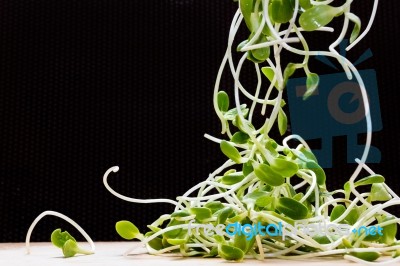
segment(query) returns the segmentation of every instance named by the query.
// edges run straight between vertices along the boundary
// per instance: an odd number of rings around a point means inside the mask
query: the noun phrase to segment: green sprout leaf
[[[239,248],[223,244],[219,244],[221,245],[218,245],[218,255],[222,258],[226,259],[227,260],[239,261],[243,260],[244,254],[244,252]]]
[[[247,243],[246,236],[243,234],[236,234],[234,237],[233,241],[233,246],[240,249],[244,252],[247,250]]]
[[[380,175],[374,174],[376,175],[371,175],[361,179],[354,183],[355,188],[356,187],[360,186],[373,184],[376,183],[382,183],[386,180],[385,179],[382,175]]]
[[[281,108],[278,113],[278,126],[280,134],[283,135],[286,133],[287,129],[287,123],[288,125],[287,117],[285,113]]]
[[[212,213],[211,210],[205,207],[194,207],[190,209],[190,213],[196,215],[196,220],[200,221],[198,222],[203,222],[204,220],[209,219],[212,217]]]
[[[275,210],[275,198],[271,196],[267,195],[263,195],[256,199],[255,204],[260,207],[267,208],[269,210]]]
[[[267,47],[259,48],[248,52],[251,53],[251,57],[254,58],[257,63],[260,63],[265,61],[270,55],[270,47],[268,46]],[[257,44],[264,43],[268,41],[266,36],[265,35],[261,35],[255,44]],[[253,59],[252,61],[254,61]]]
[[[271,169],[271,167],[265,164],[260,164],[254,168],[254,172],[257,177],[262,181],[272,186],[278,186],[283,184],[285,180],[283,176],[279,173],[278,173]]]
[[[301,7],[306,10],[311,8],[313,6],[310,1],[311,0],[300,0],[299,2]]]
[[[354,23],[354,27],[351,34],[350,39],[350,43],[352,43],[356,40],[359,35],[361,27],[361,21],[359,17],[352,13],[347,13],[347,15],[346,15],[349,19],[350,20]]]
[[[57,229],[53,231],[51,235],[51,241],[55,247],[62,248],[66,241],[71,239],[72,240],[76,242],[75,238],[70,235],[67,231],[62,232],[61,229]]]
[[[283,71],[283,78],[285,82],[286,85],[288,79],[293,75],[296,70],[296,64],[290,63],[286,66],[284,73]]]
[[[309,73],[307,76],[306,83],[306,88],[307,88],[305,93],[303,96],[303,100],[307,100],[314,92],[318,87],[319,81],[319,77],[317,74],[313,73]]]
[[[369,252],[350,252],[350,256],[351,255],[360,259],[371,262],[377,260],[380,256],[381,255],[377,252],[373,251]]]
[[[236,107],[229,110],[224,114],[224,118],[227,120],[231,121],[235,119],[238,114],[237,108]],[[243,117],[246,117],[249,111],[249,109],[245,107],[247,106],[246,104],[242,104],[240,107],[241,111],[243,115]]]
[[[164,248],[163,244],[162,243],[162,239],[158,237],[157,237],[155,238],[154,238],[148,242],[148,245],[155,250],[160,250]],[[146,237],[148,237],[155,233],[153,232],[147,232],[152,234],[147,234],[146,232]]]
[[[217,224],[224,224],[228,218],[232,216],[234,213],[232,208],[230,207],[225,207],[225,208],[219,211],[218,213],[217,220]]]
[[[62,251],[64,255],[66,258],[75,256],[77,254],[81,254],[88,255],[93,254],[93,252],[82,249],[78,246],[77,242],[71,239],[68,239],[64,244],[62,248]]]
[[[142,239],[143,236],[140,233],[137,227],[132,223],[128,221],[124,220],[117,222],[115,226],[117,233],[123,238],[127,240],[138,239]]]
[[[324,171],[316,162],[312,161],[308,161],[306,164],[306,168],[311,170],[316,174],[317,184],[322,186],[323,185],[324,185],[326,180],[326,176]]]
[[[244,179],[244,175],[240,173],[236,173],[234,174],[224,175],[221,180],[221,183],[228,185],[232,185],[237,183],[243,180]]]
[[[253,29],[256,28],[256,18],[253,13],[254,6],[255,2],[254,0],[241,0],[239,1],[240,5],[240,9],[244,18],[246,24],[248,28],[251,32],[255,30]]]
[[[271,83],[272,83],[273,80],[275,76],[275,74],[274,70],[270,67],[262,67],[261,69],[262,73],[266,76]],[[274,85],[277,89],[278,87],[278,83],[276,80]]]
[[[334,207],[331,213],[330,217],[330,221],[333,221],[340,217],[346,210],[345,206],[344,206],[340,204],[338,204],[338,205]]]
[[[308,213],[308,209],[306,206],[299,202],[293,199],[285,197],[282,197],[278,199],[276,208],[282,213],[291,218],[295,220],[303,219],[307,217]]]
[[[211,201],[213,202],[209,202],[204,205],[204,207],[208,208],[209,209],[210,209],[213,214],[219,210],[223,209],[224,207],[224,205],[219,201]]]
[[[252,170],[254,170],[252,165],[250,161],[249,162],[243,163],[242,168],[242,172],[244,175],[245,176],[246,176],[251,173],[254,171]]]
[[[229,107],[229,98],[226,92],[224,91],[219,91],[217,97],[218,107],[221,112],[225,112],[228,111]]]
[[[299,19],[299,23],[302,28],[307,31],[313,31],[318,29],[321,27],[325,26],[330,23],[335,16],[342,12],[342,9],[337,7],[333,7],[328,5],[316,5],[308,9],[303,13],[301,15]]]
[[[245,133],[241,131],[236,132],[233,136],[232,135],[231,141],[237,144],[244,144],[248,142],[246,141],[248,141],[250,137]]]
[[[387,201],[391,199],[392,197],[386,189],[383,183],[373,183],[371,187],[371,192],[370,197],[371,201]]]
[[[289,22],[293,15],[294,9],[293,1],[291,0],[272,0],[268,8],[269,14],[272,20],[273,21],[277,23],[284,23]]]
[[[271,166],[272,170],[280,174],[284,177],[290,177],[296,174],[299,169],[297,164],[291,161],[285,159],[279,158],[273,158],[275,159],[271,162]]]
[[[382,234],[383,234],[380,239],[380,242],[386,244],[390,246],[391,245],[396,242],[397,227],[397,223],[393,223],[382,227]],[[395,217],[391,216],[390,217],[386,217],[381,221],[379,222],[384,222],[389,221],[395,219]]]
[[[242,158],[238,150],[228,142],[224,140],[222,140],[220,144],[221,151],[230,159],[235,162],[239,164],[242,162]]]

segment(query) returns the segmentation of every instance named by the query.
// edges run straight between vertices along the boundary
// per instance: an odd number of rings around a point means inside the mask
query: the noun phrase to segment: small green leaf
[[[53,244],[54,245],[59,248],[62,248],[66,241],[71,239],[72,240],[76,242],[75,238],[70,235],[67,231],[62,232],[61,229],[57,229],[53,231],[51,235],[51,241]]]
[[[142,233],[141,235],[137,227],[132,223],[128,221],[124,220],[121,221],[117,222],[115,226],[117,233],[123,238],[127,240],[131,240],[135,238],[140,239],[142,238]]]
[[[203,206],[205,207],[209,209],[210,209],[213,214],[217,211],[224,208],[224,205],[219,201],[211,201],[207,203]]]
[[[324,185],[326,180],[326,176],[324,171],[317,163],[313,161],[310,161],[306,163],[306,168],[311,170],[316,174],[317,184],[322,186],[323,185]]]
[[[269,166],[265,164],[260,164],[254,168],[254,172],[257,177],[262,181],[272,186],[278,186],[283,184],[285,180],[284,181],[284,177],[280,174],[276,172]]]
[[[255,0],[241,0],[239,1],[240,7],[240,9],[243,16],[246,24],[249,30],[252,31],[255,26],[254,24],[254,20],[252,18],[252,14],[254,7]]]
[[[299,200],[301,199],[304,197],[304,193],[300,192],[296,194],[292,197],[292,198],[297,201],[301,201]]]
[[[285,159],[279,158],[274,158],[273,162],[272,160],[270,165],[272,169],[272,170],[278,173],[284,177],[290,177],[297,173],[298,169],[299,169],[297,164],[291,161]]]
[[[212,213],[210,209],[203,207],[194,207],[190,209],[190,213],[196,215],[196,221],[197,219],[200,223],[201,222],[212,217]]]
[[[386,180],[385,179],[383,176],[376,174],[375,174],[363,178],[354,183],[355,188],[356,187],[360,186],[373,184],[376,183],[382,183]]]
[[[176,239],[170,238],[166,240],[168,241],[167,242],[172,245],[181,245],[186,243],[187,241],[186,239],[174,238]]]
[[[226,92],[224,91],[219,91],[217,97],[218,107],[220,111],[224,112],[228,111],[229,107],[229,98]]]
[[[243,47],[249,42],[249,40],[245,40],[243,41],[237,46],[236,51],[239,52],[240,52]]]
[[[373,183],[371,187],[371,193],[369,197],[371,198],[371,201],[387,201],[391,199],[392,197],[386,189],[383,183]]]
[[[352,13],[348,13],[347,16],[349,19],[350,20],[354,23],[354,27],[351,34],[350,39],[350,43],[352,43],[356,40],[359,35],[361,27],[361,21],[359,17]]]
[[[305,100],[309,98],[314,92],[317,88],[319,83],[319,77],[317,74],[313,73],[309,73],[307,76],[306,83],[306,91],[303,96],[303,100]]]
[[[316,163],[318,163],[317,159],[314,154],[313,154],[311,150],[309,150],[303,146],[300,150],[300,151],[304,156],[303,158],[299,158],[305,161],[309,161],[307,160],[314,161]]]
[[[267,208],[269,210],[275,210],[275,198],[271,196],[265,195],[262,196],[256,199],[255,204],[260,207],[265,208]]]
[[[299,202],[293,199],[285,197],[282,197],[278,199],[278,200],[276,208],[282,213],[291,218],[297,220],[306,218],[308,214],[308,209],[306,206]]]
[[[244,175],[245,176],[246,176],[251,173],[254,171],[252,170],[254,170],[252,165],[250,161],[249,162],[243,163],[242,167],[242,171]]]
[[[78,246],[77,242],[71,239],[68,239],[64,244],[62,248],[63,253],[66,258],[75,256],[77,254],[82,254],[89,255],[94,253],[91,251],[87,251],[82,249]]]
[[[262,67],[261,69],[262,73],[266,76],[271,83],[272,83],[273,80],[275,76],[275,74],[274,70],[270,67]],[[274,85],[277,89],[278,87],[278,83],[276,80]]]
[[[311,0],[300,0],[299,2],[301,7],[306,10],[307,9],[311,8],[313,6],[310,1]]]
[[[380,254],[378,252],[372,251],[370,252],[350,252],[350,256],[351,255],[360,259],[367,261],[374,261],[380,257]]]
[[[268,8],[269,14],[272,20],[273,21],[277,23],[284,23],[289,22],[293,15],[294,9],[294,7],[291,0],[271,0]]]
[[[245,252],[247,248],[247,244],[246,235],[244,234],[236,234],[234,237],[233,243],[234,247],[241,249],[244,253]]]
[[[280,134],[283,135],[286,133],[287,129],[287,123],[288,125],[287,117],[285,113],[282,109],[279,109],[278,116],[278,126]]]
[[[232,216],[234,213],[232,208],[230,207],[225,207],[225,208],[219,211],[217,218],[217,224],[224,224],[228,218]]]
[[[358,207],[354,207],[345,218],[344,221],[349,224],[352,225],[353,225],[357,222],[359,218],[359,214]]]
[[[395,223],[382,227],[382,234],[383,234],[380,239],[380,242],[388,245],[392,245],[396,240],[397,228],[397,223]],[[391,220],[396,218],[394,217],[386,217],[380,222],[385,222]]]
[[[239,131],[235,133],[234,134],[231,139],[232,142],[239,144],[244,144],[248,142],[246,141],[248,141],[250,137],[245,133],[241,131]]]
[[[235,162],[239,164],[242,162],[242,158],[238,150],[228,142],[224,140],[222,140],[220,144],[221,151],[230,159]]]
[[[296,69],[296,64],[292,63],[289,63],[286,67],[284,71],[283,78],[285,82],[286,85],[287,80],[293,75]]]
[[[232,122],[233,125],[237,127],[243,132],[245,132],[247,129],[248,128],[253,131],[256,129],[254,127],[249,121],[245,120],[243,121],[239,116],[238,114]],[[247,127],[244,126],[246,123]]]
[[[160,250],[164,248],[162,243],[162,239],[158,237],[157,237],[153,239],[148,242],[148,245],[155,250]]]
[[[210,251],[211,252],[203,256],[203,258],[212,258],[217,256],[218,254],[218,249],[217,247],[213,247]]]
[[[251,52],[253,57],[259,62],[264,62],[268,57],[269,59],[270,52],[270,48],[268,45],[267,47],[259,48],[254,50],[248,51]],[[261,35],[259,39],[256,43],[257,44],[264,43],[268,41],[266,36],[265,35]]]
[[[305,12],[300,15],[299,22],[300,26],[306,31],[312,31],[316,30],[321,27],[325,26],[330,23],[335,16],[342,12],[342,10],[343,9],[334,7],[327,5],[316,5],[306,10]]]
[[[232,185],[238,183],[244,179],[244,175],[239,173],[235,173],[237,174],[232,174],[223,176],[221,180],[221,183],[228,185]]]
[[[180,211],[176,211],[171,214],[171,216],[172,218],[177,217],[185,217],[190,215],[188,211],[184,210]]]
[[[398,250],[393,251],[392,256],[394,258],[398,258],[396,257],[400,256],[400,249],[396,249]]]
[[[243,201],[245,201],[249,199],[253,200],[257,200],[259,198],[264,196],[269,195],[269,193],[264,191],[260,191],[256,190],[256,191],[251,192],[247,194],[243,197]]]
[[[320,244],[330,244],[331,242],[327,236],[325,235],[318,235],[311,237]]]
[[[222,258],[226,259],[227,260],[239,261],[243,260],[244,254],[244,252],[239,248],[227,245],[221,244],[219,244],[218,247],[218,255]]]
[[[330,220],[331,222],[335,220],[341,216],[346,210],[345,206],[344,206],[340,204],[338,204],[338,205],[334,207],[330,215]]]
[[[233,121],[238,114],[237,109],[236,107],[229,110],[224,114],[224,118],[227,120]],[[243,117],[246,117],[249,111],[249,109],[245,107],[248,106],[245,104],[243,104],[240,106]]]
[[[168,239],[175,238],[179,238],[182,232],[187,231],[180,228],[176,229],[167,231],[162,234],[165,239],[163,243],[164,247],[167,244],[169,244],[167,240]],[[173,218],[172,218],[168,224],[167,223],[167,228],[172,226],[184,224],[185,223],[184,221],[180,221]],[[180,211],[182,212],[177,212],[173,213],[177,215],[176,217],[185,217],[184,211]],[[181,215],[183,216],[180,216]]]

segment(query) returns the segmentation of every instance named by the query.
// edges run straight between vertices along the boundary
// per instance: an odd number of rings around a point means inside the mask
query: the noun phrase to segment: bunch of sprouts
[[[222,134],[226,134],[226,139],[221,139],[205,134],[206,138],[219,144],[222,151],[229,159],[202,181],[174,200],[166,199],[136,199],[119,194],[108,185],[107,179],[110,173],[119,171],[118,167],[112,167],[104,174],[103,181],[106,188],[117,197],[133,203],[167,203],[175,206],[174,213],[162,215],[148,227],[149,231],[142,235],[135,225],[128,221],[117,221],[116,230],[124,239],[140,239],[144,250],[137,249],[137,245],[125,252],[125,255],[142,252],[153,254],[173,253],[188,256],[221,257],[227,260],[241,261],[245,258],[263,259],[272,257],[286,259],[295,259],[339,255],[348,260],[370,264],[391,264],[400,260],[400,243],[396,238],[398,218],[386,211],[388,207],[400,204],[400,199],[385,183],[384,177],[375,173],[365,163],[370,148],[372,127],[368,98],[362,78],[352,63],[335,50],[349,32],[349,27],[353,26],[350,36],[349,50],[365,36],[372,26],[379,0],[375,0],[369,22],[364,31],[360,35],[361,21],[351,10],[352,0],[347,0],[342,5],[334,6],[334,0],[317,1],[311,0],[239,0],[239,6],[230,26],[227,48],[217,75],[213,96],[214,109],[221,122]],[[367,129],[366,145],[361,158],[355,158],[357,167],[342,189],[329,191],[325,184],[326,176],[307,143],[299,135],[287,135],[287,117],[285,113],[283,95],[287,82],[294,72],[302,70],[307,75],[304,100],[311,96],[319,85],[319,76],[308,68],[309,59],[317,55],[331,57],[340,63],[349,80],[355,78],[359,85],[363,100]],[[209,232],[195,229],[210,226],[235,224],[283,224],[289,235],[286,239],[276,236],[255,234],[250,240],[244,235],[237,234],[233,236],[227,232]],[[358,234],[339,235],[308,233],[295,229],[296,222],[313,225],[321,221],[336,225],[348,225],[350,232],[361,227],[378,226],[383,229],[381,234],[369,234],[365,231]],[[334,19],[342,19],[343,23],[336,40],[324,51],[311,51],[302,32],[335,32],[327,25]],[[250,93],[241,82],[241,73],[245,62],[252,62],[257,78],[257,82],[254,94]],[[49,211],[41,214],[30,227],[27,236],[27,248],[33,228],[40,219],[48,214],[58,216],[72,222],[91,244],[94,252],[94,242],[76,223],[59,213]],[[233,97],[221,90],[222,74],[229,70],[234,80]],[[303,57],[302,62],[290,62],[284,67],[281,63],[281,55],[285,51]],[[237,47],[232,46],[242,24],[250,31],[248,39],[241,42]],[[270,137],[272,130],[277,130],[284,137],[280,143]],[[259,117],[264,117],[262,125],[256,129],[253,123]],[[375,262],[382,255],[390,255],[394,259]],[[237,52],[243,53],[237,64],[232,55]],[[362,169],[370,174],[365,177],[359,177]],[[363,186],[368,192],[360,193],[357,188]],[[299,43],[301,48],[291,46],[291,43]],[[250,106],[245,105],[244,101],[251,102]],[[258,108],[262,114],[256,117]]]

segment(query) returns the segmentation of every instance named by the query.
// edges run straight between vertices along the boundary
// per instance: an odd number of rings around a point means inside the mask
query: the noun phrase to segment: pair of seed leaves
[[[52,232],[51,237],[51,241],[55,247],[61,248],[63,253],[66,258],[75,256],[76,254],[80,254],[89,255],[94,253],[92,251],[88,251],[81,248],[79,246],[77,242],[74,237],[70,235],[67,231],[62,232],[61,229],[57,229]]]

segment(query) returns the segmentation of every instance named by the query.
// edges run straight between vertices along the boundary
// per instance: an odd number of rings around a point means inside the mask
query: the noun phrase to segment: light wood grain
[[[138,245],[138,243],[126,242],[96,242],[96,254],[87,256],[78,256],[71,258],[63,258],[61,251],[50,244],[52,243],[31,243],[31,254],[27,256],[24,243],[0,243],[0,265],[38,265],[43,266],[52,265],[110,265],[114,266],[125,265],[156,266],[185,265],[226,265],[231,263],[218,258],[189,258],[165,256],[156,256],[144,254],[124,257],[123,252],[134,245]],[[338,258],[323,258],[315,260],[300,260],[292,261],[272,259],[267,259],[263,261],[248,259],[238,265],[242,266],[259,264],[268,265],[276,265],[299,266],[303,265],[314,266],[319,266],[358,265]]]

